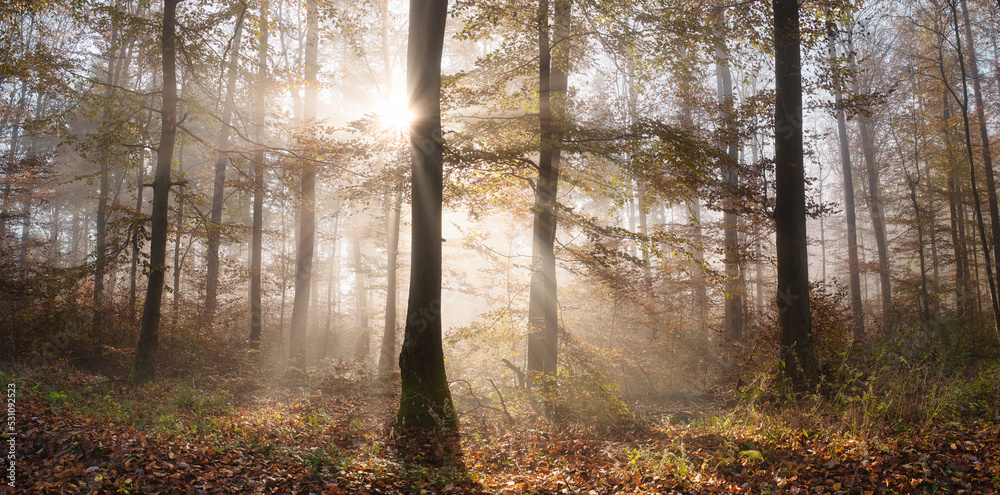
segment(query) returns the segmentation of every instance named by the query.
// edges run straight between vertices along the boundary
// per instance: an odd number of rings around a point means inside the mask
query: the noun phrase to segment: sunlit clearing
[[[392,104],[386,103],[380,104],[376,111],[380,123],[384,128],[396,130],[403,132],[407,131],[413,118],[413,113],[404,102]]]

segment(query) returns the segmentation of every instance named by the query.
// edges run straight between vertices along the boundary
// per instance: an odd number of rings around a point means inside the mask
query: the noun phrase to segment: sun
[[[376,110],[380,125],[387,129],[396,130],[400,132],[407,132],[414,116],[412,111],[408,108],[405,102],[399,102],[394,104],[384,103],[378,106]]]

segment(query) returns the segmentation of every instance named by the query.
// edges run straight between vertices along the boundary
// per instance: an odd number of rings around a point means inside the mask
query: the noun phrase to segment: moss
[[[457,426],[458,421],[451,394],[447,384],[446,377],[442,374],[429,383],[404,377],[401,386],[400,406],[394,420],[396,424],[403,427],[428,429],[442,426],[449,427]]]

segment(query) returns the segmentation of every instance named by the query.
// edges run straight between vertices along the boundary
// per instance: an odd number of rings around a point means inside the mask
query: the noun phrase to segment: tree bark
[[[407,60],[407,90],[410,109],[414,117],[410,127],[412,170],[412,235],[411,270],[406,323],[402,348],[399,359],[401,375],[401,396],[395,424],[406,427],[430,428],[438,426],[456,426],[458,422],[447,380],[442,345],[441,313],[442,253],[442,217],[443,163],[440,96],[441,92],[441,64],[448,0],[410,0],[410,11]]]
[[[720,121],[724,128],[722,146],[727,150],[727,158],[723,166],[723,197],[724,259],[726,278],[725,312],[724,317],[727,339],[733,342],[742,342],[745,334],[745,303],[746,289],[742,283],[739,241],[739,217],[735,210],[738,206],[739,168],[738,134],[733,119],[734,98],[732,77],[729,62],[729,55],[725,40],[727,27],[724,10],[719,9],[717,24],[716,67],[718,102],[720,109]]]
[[[388,253],[387,272],[387,290],[384,331],[379,361],[379,372],[384,375],[392,372],[396,343],[396,317],[397,267],[401,204],[401,192],[396,188],[392,193],[392,200],[387,212],[387,220],[388,240],[387,249]]]
[[[133,381],[144,382],[154,379],[154,362],[158,341],[158,330],[164,283],[167,238],[168,234],[168,205],[171,182],[171,170],[173,151],[176,135],[176,116],[177,94],[175,58],[175,32],[177,0],[164,0],[163,23],[162,27],[163,99],[161,138],[157,153],[157,165],[155,170],[153,188],[152,220],[148,285],[136,358],[130,377]]]
[[[217,297],[220,266],[220,255],[222,211],[225,195],[226,168],[230,159],[226,151],[229,147],[231,131],[231,122],[235,107],[235,87],[237,76],[237,66],[242,36],[243,25],[246,9],[244,4],[237,18],[228,65],[228,75],[226,85],[226,95],[221,118],[221,125],[216,147],[217,156],[215,164],[215,171],[212,205],[208,230],[207,268],[205,302],[202,323],[205,328],[213,327],[217,304]]]
[[[853,168],[850,153],[850,142],[848,137],[843,99],[841,88],[842,81],[839,64],[835,63],[837,59],[836,43],[837,29],[835,24],[831,21],[827,25],[828,46],[832,72],[834,80],[834,91],[844,194],[844,208],[847,226],[848,261],[850,294],[852,313],[852,326],[854,338],[861,338],[865,332],[860,280],[860,267],[858,259],[858,246],[855,203],[855,195],[853,183]]]
[[[313,154],[309,152],[303,167],[301,183],[300,219],[293,308],[291,323],[289,351],[290,366],[303,370],[305,363],[305,345],[310,296],[313,258],[315,245],[316,181],[316,167],[310,159]],[[318,44],[318,23],[319,11],[317,0],[308,0],[307,25],[307,37],[305,49],[305,80],[304,119],[309,126],[315,126],[317,106]]]
[[[362,221],[358,219],[354,229],[353,242],[353,252],[355,280],[356,319],[357,337],[355,342],[354,359],[358,362],[365,362],[368,357],[370,348],[371,332],[369,327],[368,310],[368,295],[366,275],[363,263],[362,250],[363,237],[362,230]]]
[[[862,150],[868,177],[869,208],[879,261],[879,271],[880,289],[883,313],[883,327],[888,324],[887,316],[892,304],[891,281],[885,228],[883,216],[883,208],[879,182],[880,170],[875,156],[876,150],[873,133],[873,122],[870,116],[863,113],[858,116],[858,121],[862,144]],[[859,70],[855,59],[852,35],[852,30],[848,29],[848,50],[850,54],[850,66],[855,75],[853,83],[853,90],[856,95],[860,95],[860,85],[858,81]]]
[[[554,43],[550,43],[549,13],[549,0],[540,0],[538,8],[539,51],[539,95],[540,137],[539,176],[536,185],[534,210],[532,271],[529,298],[528,376],[533,382],[551,385],[556,375],[558,347],[558,319],[554,246],[556,230],[556,206],[561,157],[560,144],[562,133],[559,123],[564,116],[568,69],[567,39],[569,30],[571,5],[569,0],[554,0]]]
[[[989,244],[987,240],[983,218],[980,197],[976,177],[968,107],[968,95],[967,74],[961,39],[958,17],[957,7],[954,0],[948,1],[951,10],[956,43],[956,47],[961,75],[962,89],[962,97],[959,101],[958,95],[952,91],[953,96],[959,103],[962,114],[968,163],[970,168],[970,179],[975,205],[979,233],[983,251],[985,269],[990,288],[991,300],[997,332],[1000,336],[1000,301],[998,301],[996,283],[993,277],[993,269],[990,257]],[[947,79],[944,75],[942,66],[942,75],[947,86]],[[978,278],[978,264],[977,266],[977,280]]]
[[[269,0],[262,0],[260,10],[260,25],[257,75],[255,83],[256,87],[256,95],[254,112],[256,149],[253,162],[254,191],[253,202],[251,259],[250,272],[250,347],[259,350],[262,336],[262,306],[261,283],[263,227],[263,201],[265,194],[264,171],[264,151],[263,144],[266,127],[266,104],[267,60],[269,33],[269,23],[268,18]]]
[[[994,260],[994,267],[997,267],[997,276],[1000,277],[1000,208],[998,204],[997,188],[992,160],[991,143],[987,125],[977,53],[973,39],[967,0],[960,0],[962,10],[966,40],[966,49],[968,57],[968,70],[972,80],[973,93],[976,104],[976,115],[978,122],[987,193],[988,206],[991,220],[991,229]],[[997,287],[1000,287],[1000,278],[996,282]],[[995,317],[1000,320],[1000,313]],[[1000,323],[998,323],[998,331],[1000,331]]]
[[[783,373],[796,388],[802,389],[817,380],[817,369],[813,351],[809,291],[803,144],[801,66],[798,0],[774,0],[773,5],[774,24],[776,105],[775,110],[775,176],[776,200],[774,214],[776,235],[777,275],[781,355]]]

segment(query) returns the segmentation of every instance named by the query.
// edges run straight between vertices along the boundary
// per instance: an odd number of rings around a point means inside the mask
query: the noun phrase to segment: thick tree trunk
[[[540,139],[539,176],[536,184],[534,213],[532,270],[529,299],[528,370],[534,382],[551,384],[556,374],[558,347],[558,319],[554,246],[556,230],[556,206],[561,157],[560,150],[561,132],[560,123],[564,116],[568,68],[567,39],[569,28],[571,3],[567,0],[555,0],[553,39],[555,43],[550,43],[550,31],[548,19],[549,0],[540,0],[538,8],[539,52],[539,64],[540,70],[539,89]]]
[[[776,234],[777,276],[781,355],[784,375],[799,389],[817,380],[817,369],[813,351],[809,290],[803,147],[801,64],[799,32],[799,12],[797,0],[774,0],[773,5],[774,23],[776,104],[775,111],[775,176],[776,200],[774,212]]]
[[[261,4],[257,78],[255,82],[256,92],[254,112],[256,150],[253,162],[254,189],[253,204],[251,257],[250,274],[250,328],[249,337],[251,348],[259,350],[262,336],[262,306],[261,283],[263,227],[263,201],[265,193],[264,172],[264,154],[263,145],[265,130],[267,63],[269,28],[268,14],[269,6],[268,0],[263,0]]]
[[[226,151],[229,147],[231,131],[231,122],[235,107],[235,87],[237,76],[237,66],[242,36],[243,22],[246,10],[244,5],[239,14],[236,23],[228,66],[228,75],[226,85],[226,94],[221,119],[221,125],[216,146],[217,154],[215,165],[215,174],[212,204],[208,229],[207,269],[205,301],[202,319],[203,326],[210,329],[213,325],[217,306],[217,299],[220,264],[221,224],[225,190],[226,168],[230,159]]]
[[[316,182],[316,167],[309,159],[303,165],[301,185],[300,219],[293,308],[290,333],[289,356],[291,366],[302,369],[305,364],[305,344],[311,285],[313,256],[315,244]],[[319,38],[318,27],[319,8],[316,0],[308,0],[307,37],[305,49],[305,82],[304,119],[309,126],[315,125],[317,107],[318,43]]]
[[[395,423],[400,426],[426,428],[457,425],[457,418],[447,381],[442,345],[441,313],[442,251],[442,217],[443,161],[440,105],[441,83],[441,62],[448,0],[410,0],[410,11],[407,59],[407,90],[410,109],[414,116],[410,129],[412,168],[412,259],[406,323],[402,348],[399,359],[401,375],[401,393],[399,410],[395,417]]]
[[[858,246],[855,205],[855,196],[853,182],[853,168],[850,153],[850,142],[848,137],[841,85],[840,68],[836,62],[837,58],[836,43],[837,28],[833,22],[828,22],[827,29],[829,54],[834,81],[834,92],[835,100],[844,194],[844,208],[847,226],[848,261],[850,296],[852,312],[852,326],[854,338],[860,338],[865,332],[860,279],[860,267],[858,259]]]
[[[176,0],[164,0],[162,35],[163,98],[161,137],[157,154],[157,165],[154,173],[149,276],[136,359],[131,372],[131,379],[140,383],[154,379],[154,360],[158,342],[158,331],[164,284],[167,239],[168,233],[168,206],[171,183],[171,170],[173,151],[176,135],[176,115],[177,95],[175,57],[175,46]]]

